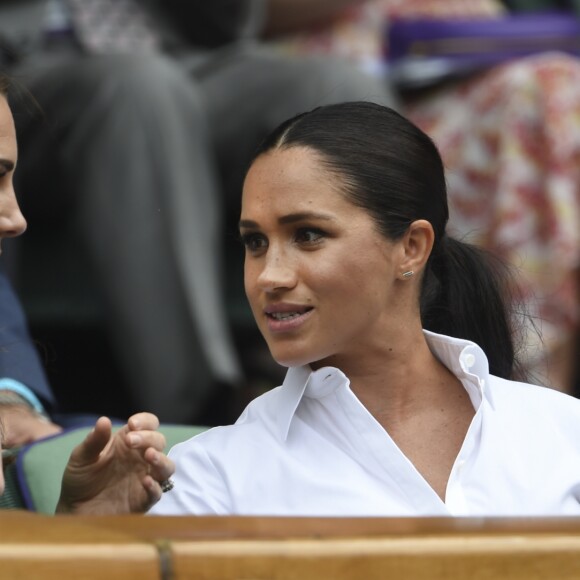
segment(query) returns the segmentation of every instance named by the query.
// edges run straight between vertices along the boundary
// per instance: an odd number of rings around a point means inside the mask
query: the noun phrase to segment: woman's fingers
[[[160,500],[162,496],[162,491],[160,483],[151,476],[147,475],[143,481],[143,486],[147,494],[147,505],[143,506],[145,511],[146,511]]]
[[[106,417],[100,417],[97,421],[94,428],[74,450],[71,456],[76,461],[82,463],[92,462],[96,459],[106,446],[110,440],[112,432],[112,425],[110,419]]]
[[[173,461],[163,453],[152,448],[150,448],[145,451],[144,456],[145,461],[149,464],[149,475],[158,482],[164,481],[170,478],[175,472],[175,465]]]
[[[156,415],[146,412],[143,412],[132,415],[127,422],[130,431],[134,431],[149,430],[154,431],[158,429],[159,425],[159,421]]]
[[[166,440],[164,435],[157,431],[130,431],[125,436],[125,440],[128,446],[132,449],[144,451],[151,447],[161,452],[166,447]]]
[[[140,507],[145,512],[161,499],[163,493],[162,488],[162,482],[168,480],[175,471],[174,462],[162,453],[152,448],[148,448],[143,456],[149,464],[149,473],[142,479],[142,484],[147,496],[146,503]]]

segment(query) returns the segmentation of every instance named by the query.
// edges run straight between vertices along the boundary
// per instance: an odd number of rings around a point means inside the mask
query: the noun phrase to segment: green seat
[[[53,514],[60,494],[62,476],[69,457],[74,447],[84,439],[92,427],[83,427],[64,432],[60,434],[34,443],[24,448],[18,453],[15,464],[8,466],[5,472],[6,486],[4,497],[0,499],[0,509],[15,509],[22,508],[46,514]],[[167,439],[167,450],[177,443],[188,439],[204,431],[206,427],[163,424],[159,429]]]

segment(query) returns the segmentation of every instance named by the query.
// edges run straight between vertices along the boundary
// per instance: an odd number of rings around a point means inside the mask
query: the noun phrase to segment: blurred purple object
[[[573,14],[558,12],[545,12],[484,19],[396,19],[387,26],[386,57],[389,72],[394,82],[403,87],[418,87],[431,84],[450,77],[470,73],[511,59],[547,51],[560,51],[580,56],[580,19]]]

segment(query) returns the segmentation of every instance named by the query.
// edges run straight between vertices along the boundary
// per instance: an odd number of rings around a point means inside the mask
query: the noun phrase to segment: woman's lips
[[[280,308],[274,308],[266,309],[265,313],[267,324],[269,331],[275,333],[288,332],[296,329],[306,322],[310,317],[313,311],[312,307],[286,307]]]

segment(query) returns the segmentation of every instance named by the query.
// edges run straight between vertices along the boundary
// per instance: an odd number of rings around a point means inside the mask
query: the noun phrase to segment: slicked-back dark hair
[[[474,341],[484,349],[488,357],[492,374],[506,378],[521,378],[521,371],[516,362],[512,321],[510,314],[512,281],[508,267],[480,248],[451,238],[445,233],[449,215],[445,174],[441,157],[433,141],[415,125],[390,108],[367,102],[349,102],[320,107],[284,122],[266,138],[258,149],[255,157],[277,148],[306,147],[318,152],[326,167],[341,179],[343,192],[351,202],[367,211],[383,235],[390,240],[400,239],[413,221],[423,219],[430,222],[435,232],[434,246],[423,275],[420,302],[420,310],[423,327],[428,330]]]

